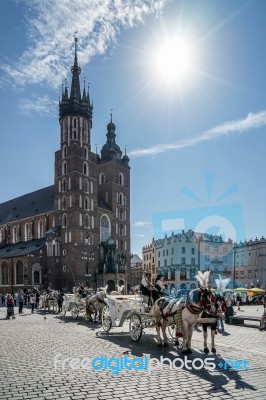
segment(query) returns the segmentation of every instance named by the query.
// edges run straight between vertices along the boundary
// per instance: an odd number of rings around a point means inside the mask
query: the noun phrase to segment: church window
[[[82,190],[82,179],[80,176],[79,181],[79,189]]]
[[[125,228],[127,228],[125,224],[124,229],[124,236],[127,236],[127,229]]]
[[[72,195],[70,195],[69,198],[69,207],[72,207]]]
[[[89,183],[87,179],[85,179],[84,182],[84,192],[89,193]]]
[[[42,238],[43,236],[43,222],[41,219],[38,223],[38,238]]]
[[[82,208],[82,197],[80,194],[79,199],[79,207]]]
[[[65,178],[64,178],[62,182],[62,191],[65,192],[67,191],[67,182]]]
[[[123,214],[123,209],[120,209],[119,215],[119,219],[122,221],[123,221],[124,213]]]
[[[89,199],[86,197],[84,201],[84,208],[85,210],[89,210]]]
[[[84,158],[87,159],[88,159],[88,148],[86,147],[84,147]]]
[[[62,202],[62,209],[65,210],[66,208],[66,197],[63,197]]]
[[[67,172],[67,164],[65,160],[62,165],[62,174],[66,174]]]
[[[105,215],[102,215],[100,221],[100,238],[101,242],[106,242],[109,238],[111,234],[111,226],[109,218]]]
[[[119,184],[123,186],[124,186],[124,177],[123,173],[120,173],[119,176]]]
[[[101,185],[105,183],[105,176],[102,172],[99,176],[99,184]]]
[[[90,182],[90,191],[92,195],[93,193],[93,182]]]
[[[60,194],[61,192],[61,182],[59,179],[58,184],[58,190]]]
[[[91,211],[94,211],[94,201],[95,200],[91,199]]]
[[[76,128],[77,126],[77,122],[75,117],[73,120],[73,127]]]
[[[17,235],[17,227],[14,227],[13,230],[13,243],[17,243],[17,238],[18,240]]]
[[[125,241],[124,244],[124,250],[127,251],[127,241]]]
[[[71,188],[71,179],[69,176],[68,181],[68,187],[70,191]]]
[[[88,165],[89,164],[85,163],[83,165],[83,171],[84,175],[90,176],[89,175],[89,170]]]
[[[85,228],[90,228],[89,221],[89,217],[86,213],[84,221]]]
[[[94,216],[91,216],[91,228],[94,229]]]
[[[22,284],[23,284],[23,264],[21,260],[19,260],[18,262],[17,260],[16,267],[16,283],[17,285]]]
[[[1,276],[2,280],[2,285],[8,285],[8,265],[5,261],[4,263],[3,261],[2,266]]]
[[[67,214],[63,214],[62,223],[63,228],[66,228],[67,226]]]
[[[80,212],[79,219],[79,223],[81,227],[82,225],[82,215]]]
[[[121,193],[120,192],[118,198],[118,202],[120,205],[124,205],[124,195]]]

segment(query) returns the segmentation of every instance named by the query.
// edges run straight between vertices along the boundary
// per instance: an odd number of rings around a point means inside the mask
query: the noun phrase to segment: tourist
[[[18,302],[19,306],[19,314],[22,314],[23,306],[24,302],[24,298],[22,290],[20,290],[17,297]]]
[[[36,303],[36,297],[33,293],[32,295],[31,293],[30,298],[31,314],[35,313],[34,312],[35,305]]]

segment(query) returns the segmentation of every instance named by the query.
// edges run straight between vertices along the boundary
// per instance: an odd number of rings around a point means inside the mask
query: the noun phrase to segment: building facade
[[[143,275],[144,275],[149,272],[151,275],[151,283],[154,284],[155,282],[156,277],[157,273],[157,262],[156,243],[154,239],[153,239],[151,243],[148,245],[143,247],[142,251],[143,263]]]
[[[256,238],[255,240],[246,241],[235,244],[234,249],[234,286],[237,287],[249,288],[256,287],[263,289],[266,289],[266,240],[263,236],[261,239]]]
[[[155,248],[155,256],[154,260],[156,260],[155,271],[164,275],[164,281],[167,285],[170,291],[173,289],[187,289],[191,290],[198,287],[198,283],[195,277],[198,271],[211,271],[210,278],[210,284],[214,289],[216,286],[215,279],[219,278],[219,274],[224,278],[231,278],[229,287],[233,287],[233,249],[234,245],[232,240],[224,241],[221,236],[216,236],[207,234],[197,233],[191,230],[183,231],[177,234],[172,233],[168,238],[167,234],[163,239],[159,239],[144,247],[143,254],[144,270],[151,271],[152,254],[154,254],[153,248]]]
[[[91,151],[92,120],[93,106],[87,89],[81,91],[79,79],[80,69],[77,56],[77,41],[75,37],[75,48],[74,63],[71,69],[72,79],[70,94],[67,87],[63,88],[59,104],[60,148],[55,154],[54,174],[54,185],[0,204],[0,291],[13,291],[22,288],[29,288],[35,285],[45,288],[51,284],[55,289],[64,288],[70,290],[81,281],[94,288],[108,285],[108,291],[116,290],[116,285],[127,285],[127,273],[130,267],[130,169],[128,156],[122,153],[116,141],[116,128],[112,118],[107,126],[106,142],[101,150],[101,156]]]

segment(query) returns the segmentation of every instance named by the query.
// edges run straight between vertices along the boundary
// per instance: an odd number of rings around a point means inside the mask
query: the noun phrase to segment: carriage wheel
[[[168,331],[169,336],[173,339],[175,338],[175,336],[176,328],[174,324],[172,325],[168,325],[167,329]]]
[[[142,335],[143,328],[140,315],[136,313],[131,315],[129,323],[129,329],[130,335],[132,340],[136,342],[139,341]]]
[[[74,304],[71,311],[72,315],[73,318],[76,319],[78,318],[79,313],[79,309],[77,305],[75,304]]]
[[[111,315],[109,307],[107,305],[103,308],[102,313],[102,319],[101,317],[102,322],[102,326],[104,331],[108,333],[112,326],[112,324]]]

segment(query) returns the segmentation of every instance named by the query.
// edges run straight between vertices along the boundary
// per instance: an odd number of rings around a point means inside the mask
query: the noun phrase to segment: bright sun
[[[185,42],[178,38],[168,39],[156,52],[155,59],[155,68],[156,66],[158,76],[171,83],[176,82],[183,80],[186,76],[190,68],[189,49]]]

